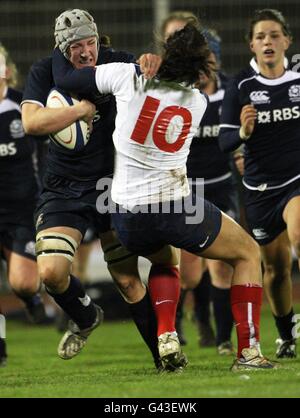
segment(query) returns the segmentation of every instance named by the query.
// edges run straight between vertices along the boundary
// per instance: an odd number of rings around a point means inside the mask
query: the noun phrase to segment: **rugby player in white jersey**
[[[209,202],[199,198],[191,216],[193,203],[186,175],[186,161],[192,139],[207,108],[207,98],[191,85],[198,80],[201,73],[209,74],[211,69],[208,57],[210,53],[203,35],[194,27],[188,25],[167,40],[161,66],[155,79],[147,80],[138,71],[134,64],[113,63],[82,71],[74,69],[57,49],[53,54],[53,73],[57,86],[68,90],[86,85],[102,93],[112,92],[116,96],[117,108],[116,128],[113,137],[116,150],[116,161],[111,195],[116,208],[111,207],[114,224],[120,240],[130,251],[148,258],[152,263],[149,278],[149,288],[158,323],[158,348],[163,364],[174,364],[182,359],[182,353],[175,329],[175,316],[179,293],[179,277],[177,253],[172,246],[209,258],[223,260],[232,265],[234,271],[231,292],[231,301],[238,337],[238,355],[231,370],[273,369],[275,365],[262,355],[259,342],[259,327],[262,298],[262,284],[261,261],[258,245],[238,224]]]

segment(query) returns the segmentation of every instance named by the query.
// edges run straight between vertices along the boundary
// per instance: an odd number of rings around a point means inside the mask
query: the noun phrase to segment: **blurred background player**
[[[17,84],[17,69],[4,46],[0,44],[0,56],[3,63],[1,71],[4,76],[0,78],[0,199],[0,250],[2,255],[7,263],[7,274],[10,285],[16,294],[25,304],[28,315],[31,321],[38,323],[44,321],[45,317],[44,305],[38,292],[40,288],[40,281],[38,277],[35,254],[34,241],[35,233],[33,219],[33,214],[37,199],[38,189],[34,159],[34,140],[26,135],[22,126],[20,105],[22,94],[14,88]]]
[[[23,98],[22,109],[23,122],[26,130],[32,134],[43,135],[58,131],[79,119],[83,119],[89,122],[93,119],[93,129],[88,143],[81,151],[76,151],[64,149],[51,142],[47,162],[47,168],[43,181],[43,189],[36,213],[37,241],[37,252],[40,277],[45,284],[48,292],[56,302],[72,319],[69,328],[59,344],[58,353],[61,358],[70,359],[79,353],[84,346],[89,335],[102,322],[102,311],[92,303],[79,280],[71,272],[74,256],[88,227],[92,227],[100,238],[108,268],[117,286],[127,303],[136,325],[153,356],[156,366],[160,367],[157,347],[156,322],[150,299],[145,287],[139,277],[137,266],[137,257],[123,248],[111,230],[111,222],[109,213],[99,214],[96,207],[96,201],[99,194],[95,187],[99,179],[109,177],[113,171],[114,153],[112,138],[116,110],[114,98],[110,95],[93,97],[96,103],[96,115],[94,105],[85,98],[78,104],[69,108],[51,109],[46,107],[47,96],[54,85],[52,74],[52,60],[49,56],[33,65],[29,74]],[[92,16],[86,11],[76,9],[64,11],[55,21],[55,42],[68,60],[77,68],[85,68],[108,62],[135,62],[134,56],[126,52],[117,52],[107,46],[101,47],[97,28]]]
[[[248,68],[240,72],[230,83],[224,99],[221,120],[220,144],[223,151],[232,151],[244,143],[245,154],[244,197],[247,222],[253,236],[260,245],[264,266],[264,285],[275,320],[279,335],[276,354],[278,358],[296,357],[296,340],[292,334],[293,318],[291,269],[292,265],[291,244],[300,260],[300,137],[300,113],[297,105],[300,101],[300,75],[287,69],[285,54],[291,43],[292,37],[288,24],[280,11],[271,9],[257,10],[251,21],[248,34],[249,45],[254,56]]]
[[[200,78],[199,89],[207,94],[210,102],[207,110],[202,120],[197,134],[193,140],[187,162],[187,174],[196,192],[196,186],[204,181],[204,197],[213,203],[225,213],[237,220],[238,216],[238,200],[232,177],[230,157],[221,152],[218,142],[220,111],[227,80],[226,76],[220,72],[221,58],[220,39],[215,31],[209,30],[203,31],[211,51],[210,60],[218,72],[212,72],[210,78],[204,75]],[[183,304],[187,289],[193,289],[195,318],[199,327],[200,338],[199,342],[200,346],[205,347],[217,345],[218,352],[222,355],[229,355],[234,353],[231,341],[231,334],[233,323],[230,301],[230,291],[232,276],[232,267],[220,261],[204,260],[192,254],[182,250],[180,264],[181,279],[183,286],[177,312],[176,328],[181,336],[181,342],[185,342],[182,332]],[[201,28],[199,19],[189,11],[178,11],[170,14],[162,24],[161,36],[165,39],[175,31],[182,29],[188,22],[198,28]],[[216,327],[216,338],[214,334],[210,322],[210,304],[212,300]]]

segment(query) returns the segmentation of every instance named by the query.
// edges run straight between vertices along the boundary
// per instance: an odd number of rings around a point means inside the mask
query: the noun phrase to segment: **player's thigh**
[[[184,250],[180,250],[180,273],[181,279],[183,286],[190,289],[195,288],[200,281],[203,273],[206,267],[205,260],[198,256],[188,252]]]
[[[292,264],[292,260],[291,245],[288,236],[287,231],[284,231],[274,240],[270,243],[261,247],[262,258],[264,266],[265,273],[273,277],[285,277],[290,275]]]
[[[290,200],[285,207],[283,214],[283,218],[287,226],[287,231],[289,238],[295,249],[297,252],[299,258],[300,254],[300,196],[296,196]]]
[[[238,224],[231,218],[222,212],[222,220],[221,229],[217,237],[210,247],[201,252],[201,256],[211,259],[216,259],[228,262],[228,263],[233,264],[238,260],[252,260],[257,263],[260,258],[260,254],[258,245],[248,233]]]

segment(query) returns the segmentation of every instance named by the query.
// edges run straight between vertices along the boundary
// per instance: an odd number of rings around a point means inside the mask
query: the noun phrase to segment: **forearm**
[[[221,129],[219,137],[219,146],[222,151],[226,153],[231,152],[235,150],[240,147],[243,143],[242,139],[240,138],[240,134],[239,129]]]
[[[86,67],[79,70],[74,68],[72,65],[63,55],[57,48],[53,52],[52,70],[54,82],[57,87],[66,91],[78,94],[78,95],[83,96],[96,94],[98,92],[95,79],[95,67]]]
[[[39,107],[33,110],[30,108],[31,104],[27,104],[25,103],[22,107],[22,121],[24,129],[26,134],[37,135],[48,135],[55,132],[59,131],[65,128],[70,125],[77,120],[82,118],[83,115],[81,111],[80,106],[76,105],[65,108],[60,108],[54,109]]]

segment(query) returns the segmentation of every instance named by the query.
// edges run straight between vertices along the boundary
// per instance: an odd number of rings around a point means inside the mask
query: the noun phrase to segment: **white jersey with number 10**
[[[115,169],[112,190],[112,200],[130,210],[135,206],[175,200],[185,197],[190,193],[186,173],[186,162],[191,142],[196,133],[207,106],[207,98],[198,90],[176,83],[172,83],[156,80],[145,80],[142,74],[138,77],[135,64],[115,63],[98,66],[96,72],[96,81],[98,89],[101,93],[111,93],[116,97],[117,107],[116,127],[113,137],[116,153]]]

